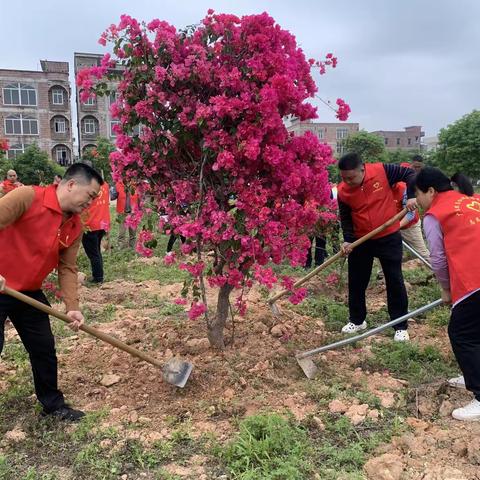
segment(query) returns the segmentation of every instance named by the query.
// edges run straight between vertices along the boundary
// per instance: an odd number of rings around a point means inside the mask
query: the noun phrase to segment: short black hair
[[[338,164],[338,168],[341,170],[352,170],[357,168],[364,164],[362,160],[358,154],[354,152],[350,153],[348,153],[342,156],[339,161]]]
[[[417,154],[415,155],[411,158],[412,163],[413,162],[415,161],[418,162],[423,163],[424,161],[423,157],[421,155]]]
[[[453,190],[450,179],[443,173],[440,169],[432,167],[424,167],[415,177],[415,187],[424,193],[426,193],[431,186],[435,191],[439,192],[443,192]]]
[[[103,185],[104,182],[100,174],[93,167],[89,166],[84,163],[79,162],[72,165],[67,169],[64,176],[62,180],[64,182],[68,181],[71,179],[77,179],[81,178],[84,183],[90,184],[92,180],[96,180],[99,185]]]
[[[474,189],[472,184],[469,178],[463,174],[458,172],[452,176],[450,180],[456,184],[458,188],[458,191],[463,194],[469,196],[473,196],[474,192]]]

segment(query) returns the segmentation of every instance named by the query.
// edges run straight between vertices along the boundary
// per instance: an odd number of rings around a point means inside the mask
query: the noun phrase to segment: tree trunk
[[[221,350],[225,349],[224,334],[224,330],[229,313],[229,296],[233,288],[231,285],[227,284],[220,288],[217,300],[217,308],[215,316],[210,323],[207,334],[211,347]]]

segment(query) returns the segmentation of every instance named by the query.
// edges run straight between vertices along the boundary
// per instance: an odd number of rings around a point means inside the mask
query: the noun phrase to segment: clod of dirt
[[[121,377],[119,375],[113,374],[107,374],[102,377],[100,384],[106,387],[110,387],[120,382]]]
[[[364,421],[368,410],[368,404],[362,404],[360,405],[354,405],[350,406],[348,410],[345,412],[345,416],[347,416],[350,420],[353,425],[358,425]]]
[[[391,453],[387,453],[378,457],[372,458],[365,464],[364,469],[369,480],[400,480],[404,469],[404,465],[400,456]]]
[[[332,413],[345,413],[349,408],[346,404],[339,400],[334,399],[336,400],[332,400],[329,404],[329,411]]]
[[[467,457],[470,463],[474,465],[480,465],[480,438],[476,437],[478,438],[472,438],[467,448]]]
[[[4,441],[7,443],[13,444],[15,443],[19,443],[23,441],[27,438],[26,433],[21,430],[17,428],[14,429],[6,432],[4,436]]]
[[[424,471],[422,476],[420,476],[420,480],[470,480],[459,470],[451,467],[445,466],[437,466],[433,467],[429,467]]]

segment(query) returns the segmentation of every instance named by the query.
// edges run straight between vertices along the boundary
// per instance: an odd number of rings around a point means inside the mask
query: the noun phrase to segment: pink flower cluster
[[[346,121],[351,111],[349,105],[345,103],[342,99],[338,98],[336,102],[336,103],[338,107],[336,117],[341,121]]]
[[[145,257],[151,257],[153,254],[153,249],[145,245],[145,244],[154,240],[154,236],[152,232],[147,230],[142,230],[139,234],[135,249],[137,253]]]
[[[311,66],[336,68],[337,60],[331,53],[321,62],[307,61],[294,36],[282,28],[266,13],[239,17],[210,11],[200,24],[183,31],[157,19],[145,24],[123,14],[118,25],[112,25],[101,35],[100,44],[112,44],[113,58],[107,53],[99,67],[81,70],[76,78],[82,99],[103,91],[106,81],[118,79],[117,98],[110,113],[119,120],[116,141],[117,150],[111,154],[114,178],[149,180],[149,196],[168,221],[161,220],[159,226],[185,238],[182,253],[202,252],[202,260],[194,264],[183,263],[179,266],[196,278],[204,274],[212,286],[242,288],[256,280],[271,288],[278,280],[267,264],[287,261],[293,265],[304,264],[310,234],[321,216],[321,207],[329,203],[330,192],[327,168],[334,161],[331,148],[309,132],[297,137],[287,131],[283,119],[290,115],[303,120],[316,118],[316,109],[307,101],[318,91],[311,75]],[[349,106],[338,99],[339,118],[348,114]],[[134,212],[129,221],[137,225],[143,212]],[[142,233],[138,249],[145,253],[146,234]],[[195,304],[190,311],[195,317],[204,304]],[[306,293],[300,290],[291,295],[294,302]]]

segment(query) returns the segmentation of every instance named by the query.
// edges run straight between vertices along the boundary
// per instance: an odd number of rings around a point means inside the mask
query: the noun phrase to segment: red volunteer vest
[[[17,290],[31,291],[40,289],[43,281],[51,271],[58,266],[60,251],[72,245],[81,233],[82,229],[79,215],[74,215],[62,224],[63,220],[63,214],[59,205],[56,193],[56,186],[52,185],[47,187],[32,187],[36,193],[31,206],[17,221],[0,232],[0,274],[6,278],[7,286]]]
[[[368,163],[364,165],[365,167],[365,176],[362,185],[355,187],[348,186],[345,182],[341,182],[338,187],[338,199],[351,207],[355,237],[360,238],[387,221],[397,213],[397,209],[392,189],[390,186],[382,163]],[[373,238],[382,238],[399,230],[399,222],[397,222]]]
[[[21,186],[23,186],[22,184],[18,182],[14,183],[7,179],[8,180],[4,180],[0,185],[2,189],[4,194],[6,194],[15,189]]]
[[[101,187],[98,195],[87,210],[83,212],[81,216],[84,227],[85,230],[89,231],[106,230],[106,231],[110,230],[110,215],[109,192],[109,185],[105,182]]]
[[[397,212],[400,212],[403,208],[403,199],[404,193],[407,187],[406,182],[399,182],[393,186],[392,189],[394,195],[395,201],[397,208]],[[418,222],[420,218],[418,211],[419,210],[415,210],[414,218],[405,225],[401,230],[406,230],[414,225]]]
[[[468,293],[480,288],[480,256],[478,252],[478,247],[480,243],[480,199],[464,195],[456,191],[446,191],[438,194],[426,214],[433,215],[439,222],[443,231],[445,249],[449,270],[452,301],[454,303]]]
[[[115,187],[118,194],[116,206],[116,211],[121,214],[125,213],[126,201],[126,194],[123,182],[116,182]],[[131,197],[131,206],[132,212],[136,210],[138,201],[138,196],[135,192]]]

